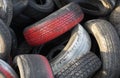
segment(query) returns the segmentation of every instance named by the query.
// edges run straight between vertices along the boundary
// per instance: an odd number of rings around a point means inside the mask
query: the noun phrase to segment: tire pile
[[[0,78],[120,78],[120,0],[0,0]]]

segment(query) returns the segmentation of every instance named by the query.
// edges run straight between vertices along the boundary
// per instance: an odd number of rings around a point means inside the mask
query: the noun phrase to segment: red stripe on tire
[[[29,27],[24,30],[24,35],[28,43],[32,46],[37,46],[45,43],[61,35],[66,32],[72,28],[77,24],[83,19],[84,15],[81,10],[79,6],[79,5],[72,3],[70,5],[69,3],[66,7],[65,9],[65,7],[52,14],[40,21],[33,25]],[[74,8],[71,6],[75,6]]]
[[[40,57],[43,61],[45,65],[46,69],[48,73],[48,77],[50,78],[54,78],[53,75],[52,70],[48,61],[46,58],[40,55]]]
[[[9,72],[2,67],[0,65],[0,73],[2,73],[5,78],[14,78]]]

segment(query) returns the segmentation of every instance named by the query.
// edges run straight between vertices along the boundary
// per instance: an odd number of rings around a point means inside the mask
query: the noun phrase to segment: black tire
[[[13,16],[15,17],[21,13],[23,11],[24,11],[28,4],[28,0],[12,0],[13,4]]]
[[[18,77],[16,73],[12,68],[12,67],[2,60],[0,58],[0,78],[18,78]]]
[[[14,61],[18,67],[20,74],[20,78],[54,78],[52,72],[52,70],[47,59],[44,57],[40,55],[19,55],[21,56],[17,56]]]
[[[4,23],[1,19],[0,21],[0,59],[5,59],[3,60],[7,59],[10,54],[12,42],[12,39],[11,34],[9,29]]]
[[[74,28],[74,29],[69,40],[67,44],[61,52],[50,61],[50,63],[52,67],[54,75],[55,75],[63,69],[63,67],[65,67],[67,63],[74,61],[77,57],[80,57],[86,54],[90,51],[91,45],[91,40],[88,34],[84,28],[79,24]]]
[[[7,26],[9,26],[11,22],[13,14],[13,8],[12,1],[10,0],[1,0],[0,3],[1,6],[0,11],[0,18],[4,21]]]
[[[119,65],[120,59],[120,40],[117,33],[112,25],[113,24],[111,24],[105,20],[99,19],[93,19],[95,20],[91,20],[87,22],[86,23],[85,25],[88,30],[95,38],[98,44],[100,50],[101,58],[101,59],[103,63],[102,69],[99,72],[95,77],[96,78],[118,78],[120,70],[120,63]]]
[[[11,38],[12,36],[12,40],[11,53],[12,58],[16,52],[17,48],[17,43],[18,45],[17,40],[17,38],[15,32],[13,31],[14,30],[10,28]]]
[[[73,61],[69,63],[68,62],[65,68],[64,66],[64,70],[63,68],[57,75],[54,76],[57,78],[91,78],[91,76],[92,76],[96,73],[97,69],[98,71],[101,66],[101,62],[99,58],[94,54],[91,52],[89,53],[88,53],[80,58],[81,57],[78,57]]]
[[[113,11],[110,15],[109,19],[112,24],[113,24],[117,31],[120,38],[120,0],[119,3],[117,4],[119,4]]]
[[[28,5],[25,11],[24,10],[24,14],[36,20],[39,20],[43,18],[49,14],[54,10],[54,4],[52,0],[29,0]],[[43,1],[43,5],[42,3]]]
[[[85,13],[93,15],[101,16],[106,15],[111,12],[111,11],[115,6],[117,0],[54,0],[54,1],[59,8],[71,2],[75,2],[79,4]]]
[[[120,1],[118,1],[118,4],[115,8],[110,15],[109,19],[112,24],[116,25],[120,24]]]

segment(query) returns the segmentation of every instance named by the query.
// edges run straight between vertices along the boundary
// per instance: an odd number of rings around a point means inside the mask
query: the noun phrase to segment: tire
[[[0,59],[5,59],[3,60],[7,59],[10,54],[12,42],[12,39],[10,31],[8,27],[4,24],[2,20],[0,20]]]
[[[115,8],[110,15],[109,19],[111,23],[115,25],[120,24],[120,14],[119,16],[120,12],[120,0],[119,3]]]
[[[11,0],[2,0],[0,1],[1,5],[0,12],[0,17],[4,22],[7,26],[9,26],[11,22],[13,13],[13,8]]]
[[[14,15],[13,16],[15,17],[21,13],[23,11],[24,11],[28,4],[28,0],[12,0],[13,4],[13,13]]]
[[[59,8],[71,2],[75,2],[79,4],[85,13],[93,15],[102,16],[106,15],[111,12],[111,11],[115,6],[117,0],[103,0],[105,1],[101,0],[54,0],[54,1]]]
[[[112,24],[113,24],[117,31],[120,38],[120,2],[119,0],[119,4],[113,11],[110,15],[109,19]]]
[[[67,44],[61,52],[54,58],[50,61],[50,63],[52,67],[54,74],[55,75],[61,71],[59,70],[61,70],[65,67],[67,63],[74,61],[76,61],[74,60],[78,57],[80,57],[84,55],[90,51],[91,46],[91,42],[90,38],[88,34],[85,30],[81,25],[77,25],[73,31],[71,36],[70,39]]]
[[[105,20],[97,19],[93,19],[95,20],[91,20],[87,22],[86,23],[85,25],[87,29],[95,38],[98,44],[100,50],[101,58],[101,59],[103,63],[102,69],[99,72],[95,77],[96,78],[118,78],[119,74],[118,72],[120,71],[119,69],[120,67],[120,63],[119,65],[120,59],[119,61],[120,57],[119,58],[120,54],[120,48],[119,50],[120,45],[120,41],[117,33],[112,25],[113,24],[111,24]]]
[[[21,56],[17,56],[14,60],[14,61],[18,67],[18,68],[20,72],[20,78],[54,78],[52,72],[52,70],[47,59],[44,57],[40,55],[19,55]]]
[[[27,27],[24,31],[24,36],[28,43],[32,46],[37,46],[45,43],[56,38],[66,32],[72,28],[77,24],[83,19],[83,13],[78,5],[74,3],[71,3],[69,4],[57,11],[53,13],[47,17],[38,22],[34,24],[29,27]]]
[[[15,32],[14,33],[13,29],[10,28],[11,38],[12,36],[12,40],[11,53],[12,58],[13,57],[17,49],[17,43],[18,45],[17,40],[17,38]]]
[[[101,62],[99,58],[94,54],[91,52],[89,53],[88,53],[80,58],[81,57],[76,57],[76,59],[75,60],[71,62],[66,64],[66,68],[65,66],[64,69],[63,69],[56,75],[54,76],[57,78],[92,78],[90,77],[94,75],[92,74],[96,74],[95,73],[101,66]]]
[[[23,13],[28,16],[32,18],[32,19],[39,20],[45,17],[52,12],[53,12],[54,8],[54,4],[52,0],[29,0],[28,5],[26,9]],[[43,5],[42,3],[43,1]]]
[[[2,77],[3,78],[18,78],[17,74],[16,73],[12,68],[12,67],[2,60],[0,58],[0,78]]]

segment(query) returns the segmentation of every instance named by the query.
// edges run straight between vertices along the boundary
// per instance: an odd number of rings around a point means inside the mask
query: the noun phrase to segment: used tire
[[[7,26],[9,26],[11,22],[13,14],[13,8],[11,0],[0,0],[0,6],[1,4],[0,13],[0,18],[4,21]]]
[[[69,63],[67,63],[65,67],[64,66],[64,70],[63,68],[56,76],[55,74],[56,78],[91,78],[91,76],[93,76],[97,70],[101,67],[101,62],[99,58],[94,54],[91,52],[89,53],[88,53],[81,57],[75,57],[77,58],[73,61]]]
[[[17,40],[17,38],[15,33],[12,28],[9,28],[10,30],[11,35],[12,39],[11,52],[11,56],[15,56],[13,55],[15,54],[17,49],[17,43],[18,45]]]
[[[17,74],[16,73],[12,68],[12,67],[7,64],[7,63],[0,59],[0,78],[18,78]]]
[[[53,13],[47,17],[38,22],[34,24],[29,27],[27,27],[24,31],[24,36],[29,44],[32,46],[37,46],[45,43],[61,35],[66,32],[72,28],[82,20],[84,15],[79,6],[80,5],[78,5],[74,3],[71,3],[69,4],[57,11]]]
[[[12,0],[13,4],[13,13],[14,17],[15,17],[21,13],[23,11],[24,11],[28,4],[28,0]]]
[[[79,57],[80,57],[84,55],[90,51],[91,46],[91,42],[90,38],[88,34],[85,30],[81,25],[77,25],[73,31],[71,36],[70,39],[67,44],[61,52],[54,58],[50,61],[50,63],[52,67],[54,74],[55,75],[59,73],[66,65],[66,64],[70,62],[75,61],[76,58]]]
[[[110,15],[110,16],[109,19],[110,17],[110,22],[114,24],[115,25],[119,24],[120,22],[120,1],[118,1],[118,4],[115,8]]]
[[[10,54],[12,42],[12,39],[11,34],[9,29],[0,18],[0,59],[5,59],[3,60],[7,59]]]
[[[44,57],[40,55],[19,55],[21,56],[17,56],[14,60],[14,61],[18,67],[20,74],[20,78],[54,78],[52,72],[52,70],[47,59]]]
[[[118,4],[118,5],[113,11],[110,15],[109,19],[112,24],[113,24],[117,31],[119,35],[120,38],[120,0]]]
[[[28,16],[32,18],[32,19],[39,20],[43,18],[49,14],[54,10],[54,4],[52,0],[29,0],[28,5],[26,9],[23,13]]]
[[[54,0],[54,1],[58,7],[61,7],[71,2],[75,2],[79,4],[85,13],[99,16],[101,15],[105,15],[111,12],[111,11],[115,6],[117,0]]]
[[[103,63],[102,69],[97,74],[95,77],[96,78],[118,78],[120,70],[120,63],[119,65],[120,59],[120,41],[117,33],[112,25],[113,24],[111,24],[105,20],[99,19],[93,19],[95,20],[91,20],[87,22],[86,23],[85,25],[88,30],[95,38],[98,44],[100,50],[101,58],[101,59]]]

